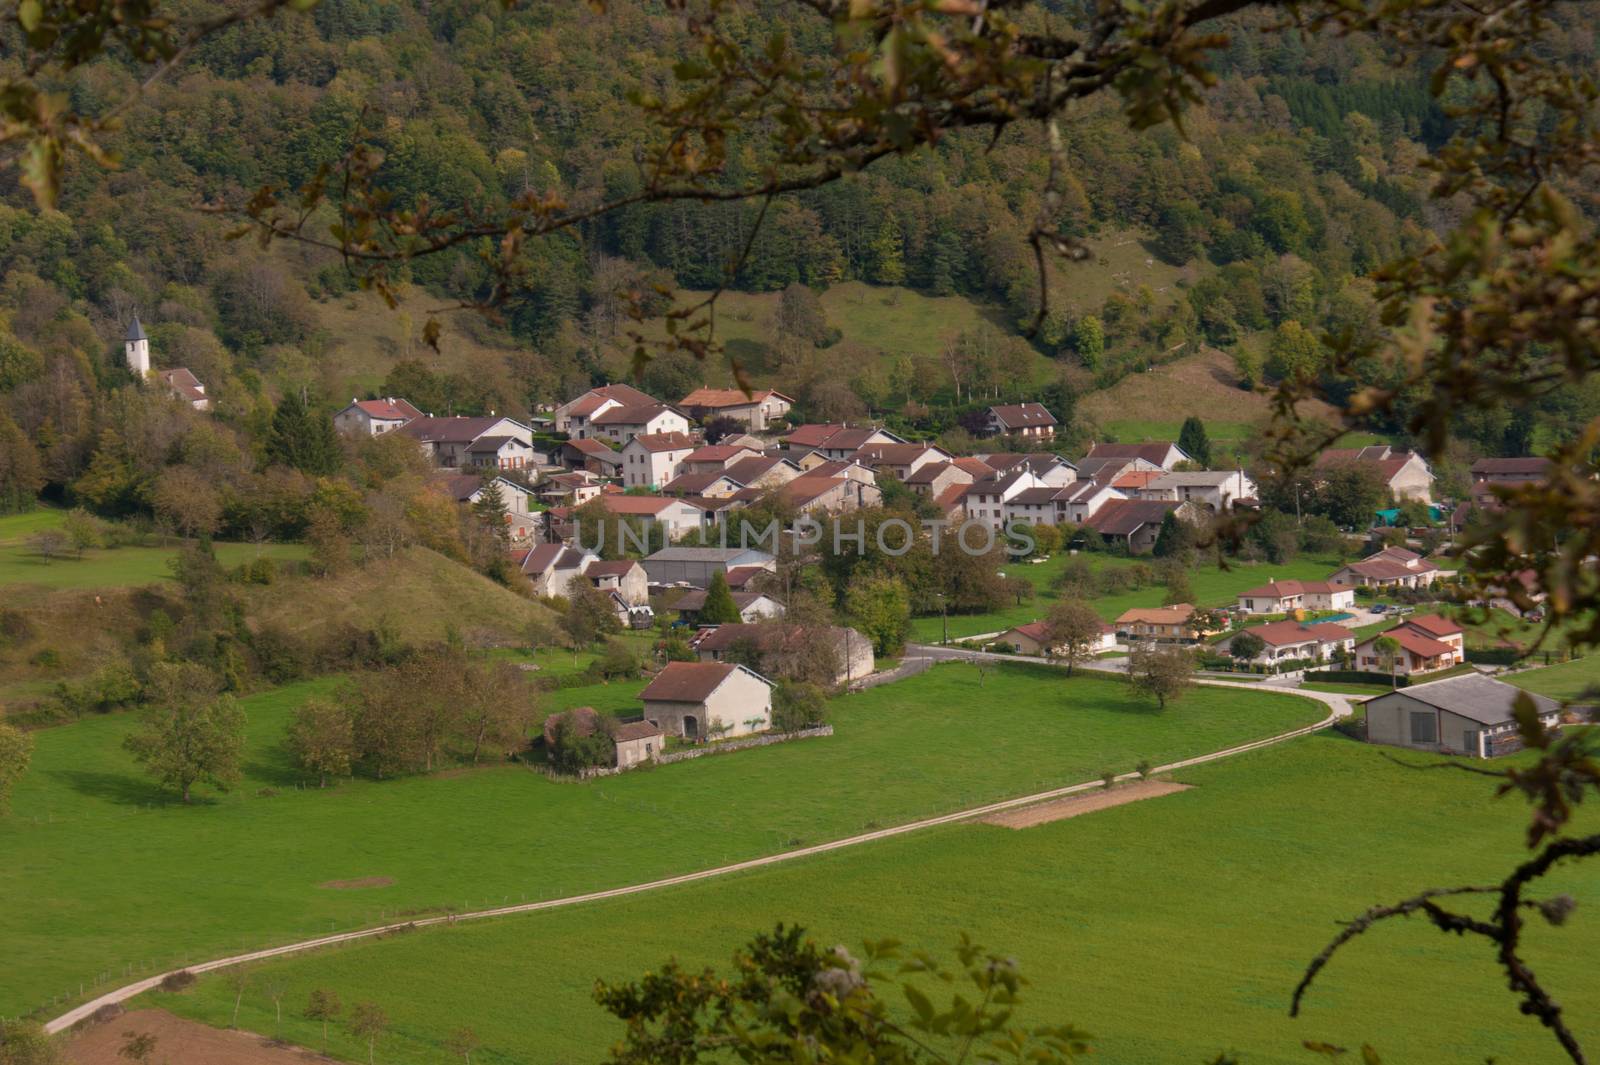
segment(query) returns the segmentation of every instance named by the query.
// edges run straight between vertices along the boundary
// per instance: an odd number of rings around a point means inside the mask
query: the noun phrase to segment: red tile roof
[[[1453,620],[1437,615],[1422,615],[1409,617],[1405,620],[1404,624],[1414,627],[1431,636],[1435,637],[1462,634],[1464,629]]]
[[[422,416],[422,412],[403,398],[387,397],[379,399],[353,401],[353,405],[371,417],[380,420],[408,420]]]
[[[702,387],[691,392],[680,401],[679,406],[686,407],[701,407],[711,409],[733,408],[756,405],[775,395],[779,398],[792,404],[793,400],[787,396],[770,389],[755,390],[749,396],[741,389],[718,389]]]
[[[1179,505],[1176,501],[1117,499],[1102,504],[1088,519],[1086,524],[1101,535],[1114,536],[1129,536],[1148,524],[1160,524],[1168,513],[1175,510]]]
[[[1246,628],[1242,630],[1258,636],[1269,646],[1277,647],[1288,646],[1315,641],[1321,643],[1343,642],[1355,638],[1351,629],[1332,623],[1320,623],[1304,626],[1290,619]]]
[[[681,450],[692,450],[698,442],[688,434],[680,432],[657,433],[641,434],[634,437],[630,444],[636,444],[653,453]]]
[[[1057,421],[1049,411],[1036,401],[1017,404],[992,406],[988,410],[1005,429],[1017,429],[1056,425]]]
[[[1274,598],[1306,594],[1328,594],[1338,591],[1353,591],[1350,588],[1321,581],[1282,580],[1271,582],[1265,585],[1238,593],[1239,597]]]
[[[643,425],[664,413],[676,413],[670,406],[654,402],[646,404],[616,406],[603,411],[590,420],[594,425]]]

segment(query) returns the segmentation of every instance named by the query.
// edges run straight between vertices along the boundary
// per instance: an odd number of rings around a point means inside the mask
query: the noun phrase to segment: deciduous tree
[[[157,781],[180,792],[183,802],[191,803],[193,785],[205,783],[227,792],[239,779],[246,716],[231,695],[219,694],[219,679],[203,667],[189,663],[160,663],[153,667],[140,729],[126,738],[124,745]]]
[[[1067,664],[1067,672],[1070,677],[1077,663],[1086,658],[1099,640],[1104,627],[1098,615],[1087,603],[1080,599],[1062,599],[1052,608],[1045,620],[1045,628],[1048,644],[1047,653],[1062,658]]]
[[[16,785],[26,771],[31,759],[33,747],[32,737],[13,726],[0,721],[0,816],[7,814]]]
[[[1136,645],[1130,656],[1130,680],[1135,690],[1157,699],[1159,709],[1164,710],[1168,703],[1179,699],[1194,686],[1193,675],[1195,668],[1194,656],[1189,650],[1177,646],[1162,648]]]
[[[349,776],[356,753],[354,723],[350,709],[340,702],[311,698],[296,710],[288,726],[287,747],[295,763],[318,780],[319,787],[325,787],[330,777]]]
[[[368,1049],[368,1065],[374,1065],[375,1047],[377,1039],[385,1033],[390,1022],[385,1011],[375,1003],[363,1002],[357,1004],[352,1010],[349,1024],[352,1034],[366,1042]]]
[[[327,1054],[328,1024],[342,1015],[343,1009],[341,1000],[337,993],[329,989],[317,988],[309,993],[307,1004],[303,1012],[306,1018],[320,1023],[322,1032],[322,1053]]]

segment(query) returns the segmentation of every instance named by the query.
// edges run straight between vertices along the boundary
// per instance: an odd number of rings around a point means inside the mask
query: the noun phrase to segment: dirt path
[[[992,815],[983,819],[984,823],[1015,829],[1023,829],[1074,817],[1147,799],[1189,790],[1191,786],[1169,781],[1146,780],[1121,786],[1111,790],[1071,797]]]
[[[411,929],[555,909],[648,892],[766,867],[958,822],[969,821],[1102,788],[1102,780],[1092,780],[776,854],[648,882],[560,898],[389,924],[297,942],[187,966],[189,972],[198,974]],[[1330,714],[1316,724],[1153,768],[1152,773],[1163,774],[1232,757],[1320,731],[1351,712],[1345,697],[1328,693],[1299,691],[1292,693],[1329,705]],[[107,1004],[120,1004],[158,986],[169,973],[161,973],[106,992],[45,1023],[46,1031],[53,1034],[71,1028]],[[972,657],[975,653],[932,647],[913,647],[917,653],[940,652],[929,657],[950,658]],[[1203,685],[1258,690],[1257,684],[1200,681]],[[1118,775],[1116,783],[1139,781],[1136,772]],[[982,656],[1016,662],[1015,656]]]
[[[64,1051],[68,1065],[129,1065],[129,1060],[118,1053],[129,1037],[126,1033],[147,1034],[157,1039],[152,1060],[200,1065],[324,1065],[331,1060],[304,1048],[275,1042],[261,1035],[244,1031],[219,1029],[175,1016],[163,1010],[140,1010],[127,1013],[106,1022],[85,1025],[65,1044]]]

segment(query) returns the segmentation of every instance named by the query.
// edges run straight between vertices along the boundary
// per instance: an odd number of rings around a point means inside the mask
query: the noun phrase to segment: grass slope
[[[1233,562],[1227,570],[1210,563],[1189,572],[1196,605],[1208,608],[1234,604],[1239,593],[1273,580],[1321,580],[1339,566],[1337,560],[1310,556],[1279,564]],[[949,616],[948,623],[951,640],[999,631],[1046,616],[1058,597],[1051,583],[1060,575],[1069,557],[1063,552],[1038,565],[1021,562],[1009,563],[1004,570],[1007,575],[1023,577],[1035,585],[1035,599],[990,613]],[[1160,606],[1167,591],[1163,585],[1151,584],[1138,590],[1094,597],[1089,604],[1107,621],[1113,620],[1130,608]],[[937,616],[912,619],[913,640],[936,643],[943,633],[944,619]],[[1106,567],[1128,567],[1140,561],[1151,563],[1152,559],[1128,559],[1099,554],[1083,555],[1097,571]]]
[[[298,1016],[311,988],[332,988],[347,1002],[377,1001],[394,1020],[377,1053],[392,1065],[443,1061],[447,1034],[468,1025],[484,1040],[483,1063],[596,1060],[621,1030],[589,1000],[594,978],[634,978],[673,955],[689,966],[724,965],[734,945],[779,920],[803,923],[825,944],[894,935],[914,946],[946,951],[961,929],[1018,958],[1032,981],[1025,1020],[1071,1022],[1090,1031],[1104,1065],[1207,1061],[1227,1049],[1253,1065],[1305,1063],[1302,1040],[1376,1047],[1384,1060],[1416,1064],[1495,1060],[1535,1065],[1565,1060],[1552,1040],[1515,1008],[1485,946],[1442,935],[1419,921],[1388,924],[1350,947],[1322,976],[1300,1021],[1286,1017],[1289,994],[1308,959],[1338,930],[1337,920],[1426,886],[1495,880],[1521,855],[1522,807],[1492,801],[1492,785],[1463,774],[1416,773],[1382,759],[1375,749],[1327,733],[1180,775],[1193,790],[1020,831],[969,823],[643,897],[412,934],[263,965],[244,997],[240,1026],[274,1032],[272,1006],[260,990],[269,978],[286,982],[284,1036],[318,1046],[316,1028]],[[1529,957],[1589,1044],[1600,1038],[1600,985],[1589,976],[1600,922],[1580,917],[1559,929],[1528,922]],[[216,1024],[228,1023],[234,996],[220,978],[207,978],[192,994],[149,996],[155,1004]],[[1567,871],[1543,887],[1593,900],[1600,874],[1593,866]],[[367,1048],[336,1030],[332,1052],[363,1061]]]
[[[1531,670],[1511,676],[1509,682],[1529,691],[1556,699],[1569,700],[1581,698],[1592,699],[1600,688],[1600,654],[1591,654],[1586,657],[1560,664]]]
[[[33,601],[54,590],[128,588],[170,580],[170,563],[177,554],[178,546],[156,547],[127,546],[108,549],[88,549],[81,558],[70,556],[50,560],[40,556],[28,539],[37,532],[59,526],[65,515],[60,510],[41,510],[0,518],[0,586],[12,602]],[[227,568],[263,556],[278,559],[304,559],[305,547],[297,544],[246,544],[216,543],[217,559]]]
[[[533,616],[547,613],[549,609],[427,548],[413,547],[398,553],[394,558],[355,567],[336,577],[285,581],[251,591],[249,613],[253,620],[280,626],[306,636],[328,632],[347,625],[368,628],[383,622],[407,640],[440,640],[452,628],[465,636],[478,632],[506,637],[520,636]]]
[[[37,733],[34,765],[16,791],[13,816],[0,824],[0,930],[11,963],[0,967],[0,1013],[15,1014],[68,992],[93,974],[216,954],[373,921],[387,913],[561,895],[703,868],[1031,791],[1219,748],[1319,719],[1322,706],[1289,696],[1202,689],[1162,714],[1117,681],[1019,665],[992,671],[985,682],[969,665],[948,665],[834,704],[835,735],[579,784],[557,784],[523,768],[505,767],[384,782],[353,781],[331,791],[300,790],[279,743],[292,707],[330,682],[300,685],[245,699],[251,732],[244,784],[230,795],[186,809],[145,781],[120,746],[134,719],[113,716]],[[636,706],[636,683],[564,690],[552,705]],[[390,876],[393,886],[358,892],[321,888],[326,881]]]

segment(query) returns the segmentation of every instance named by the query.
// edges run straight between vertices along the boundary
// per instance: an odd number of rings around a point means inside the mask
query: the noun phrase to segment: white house
[[[594,553],[560,544],[547,543],[512,552],[512,562],[528,581],[535,596],[565,597],[569,595],[572,587],[584,579],[584,570],[599,558]]]
[[[1400,547],[1388,547],[1358,562],[1348,564],[1328,577],[1329,583],[1352,586],[1366,586],[1378,588],[1399,587],[1430,587],[1440,575],[1439,567],[1416,553]]]
[[[1394,449],[1388,445],[1375,445],[1360,448],[1344,449],[1328,449],[1319,454],[1316,467],[1324,470],[1343,465],[1360,465],[1374,470],[1378,478],[1390,491],[1396,500],[1415,500],[1426,504],[1432,502],[1431,489],[1435,477],[1426,460],[1418,453]]]
[[[771,424],[785,419],[794,404],[790,397],[770,389],[754,391],[748,395],[741,389],[698,388],[686,396],[676,405],[691,416],[702,421],[712,417],[724,416],[743,422],[756,431],[766,430]]]
[[[1166,473],[1149,481],[1139,492],[1142,498],[1191,501],[1221,514],[1230,511],[1242,500],[1256,501],[1257,485],[1241,470],[1229,471],[1177,471]]]
[[[1239,593],[1238,610],[1250,614],[1264,614],[1287,613],[1300,609],[1319,610],[1348,610],[1354,606],[1355,592],[1353,586],[1311,581],[1284,580],[1276,581]]]
[[[638,519],[647,524],[655,523],[664,526],[668,537],[677,538],[702,527],[701,511],[681,499],[651,495],[632,495],[617,493],[602,493],[599,498],[610,514],[620,519]],[[617,535],[616,530],[608,530],[608,535]]]
[[[532,464],[532,428],[508,417],[490,415],[483,417],[416,417],[393,431],[415,439],[424,454],[443,467],[458,468],[474,464],[473,445],[484,438],[502,438],[518,442],[513,449],[524,465]],[[487,453],[479,452],[479,465],[497,465],[499,451],[488,452],[496,462],[481,461]],[[522,468],[514,465],[500,468]]]
[[[913,473],[925,466],[936,463],[947,463],[954,458],[950,453],[934,445],[918,443],[898,444],[875,444],[866,445],[856,451],[853,457],[856,462],[881,474],[889,475],[900,481],[907,481]]]
[[[474,474],[452,474],[440,476],[430,484],[459,503],[469,505],[479,502],[487,486],[492,483],[499,488],[502,500],[508,511],[526,513],[529,509],[530,492],[527,488],[504,477],[495,477],[490,480],[485,480]]]
[[[797,427],[783,439],[783,447],[792,457],[812,451],[820,452],[824,459],[833,460],[849,458],[862,448],[872,444],[906,443],[902,438],[886,430],[869,427],[855,427],[839,423],[807,424]]]
[[[1074,483],[1079,479],[1076,466],[1061,456],[1050,452],[1030,452],[1026,453],[990,453],[977,456],[979,460],[998,473],[1016,472],[1024,467],[1044,484],[1059,487]]]
[[[1141,460],[1163,470],[1171,471],[1181,462],[1193,461],[1191,457],[1173,442],[1157,442],[1155,443],[1125,444],[1106,443],[1093,445],[1085,458],[1092,461],[1111,460],[1121,463],[1131,463],[1135,460]]]
[[[1451,668],[1464,662],[1464,634],[1461,627],[1448,619],[1436,615],[1413,616],[1398,625],[1372,636],[1358,644],[1355,649],[1356,669],[1407,676]],[[1377,640],[1389,637],[1399,643],[1392,664],[1377,646]]]
[[[1007,519],[1006,508],[1010,502],[1029,489],[1050,488],[1024,466],[1014,472],[999,474],[972,482],[963,492],[963,508],[968,521],[986,523],[997,530],[1003,528]]]
[[[348,435],[377,435],[397,429],[414,419],[422,416],[422,412],[403,398],[386,397],[378,399],[364,400],[352,399],[351,404],[334,415],[335,428]]]
[[[986,413],[988,433],[1021,437],[1030,440],[1047,440],[1053,438],[1058,421],[1047,409],[1037,402],[1025,402],[1020,404],[998,405],[989,407]]]
[[[1055,523],[1081,525],[1106,504],[1114,500],[1127,499],[1126,495],[1108,482],[1093,480],[1078,481],[1056,490],[1053,499],[1056,514]]]
[[[1255,664],[1270,665],[1290,660],[1309,659],[1330,662],[1353,652],[1356,640],[1355,632],[1347,627],[1331,623],[1316,623],[1303,626],[1291,619],[1244,628],[1224,641],[1222,646],[1230,650],[1239,633],[1248,633],[1260,638],[1263,644],[1262,650],[1250,660]]]
[[[698,474],[703,473],[722,472],[735,463],[744,459],[759,457],[760,451],[742,445],[722,443],[714,445],[701,445],[685,457],[682,463],[681,472]]]
[[[195,410],[206,411],[211,408],[211,399],[205,394],[205,387],[190,370],[181,367],[154,371],[151,377],[158,381],[175,397],[190,404]]]
[[[655,398],[627,384],[607,384],[590,390],[556,408],[552,415],[552,424],[555,431],[576,439],[590,437],[589,425],[593,416],[617,406],[638,406],[658,403]]]
[[[782,618],[786,612],[784,604],[772,596],[762,593],[750,591],[730,592],[733,602],[739,611],[741,623],[753,624],[764,620]],[[698,615],[703,609],[709,593],[705,589],[693,588],[683,592],[671,601],[668,608],[677,611],[687,619],[698,620]]]
[[[623,483],[626,488],[654,488],[677,478],[682,461],[697,448],[699,442],[685,433],[677,432],[639,434],[630,439],[621,450]]]
[[[538,465],[538,456],[530,442],[513,435],[484,435],[473,440],[466,449],[466,465],[506,470],[527,469]]]
[[[619,444],[625,444],[635,436],[649,434],[687,434],[690,427],[689,419],[681,412],[663,403],[612,406],[591,417],[589,424],[590,435],[609,439]]]
[[[727,662],[669,662],[641,692],[645,719],[661,727],[668,734],[693,740],[742,736],[771,728],[772,682],[745,667]]]

